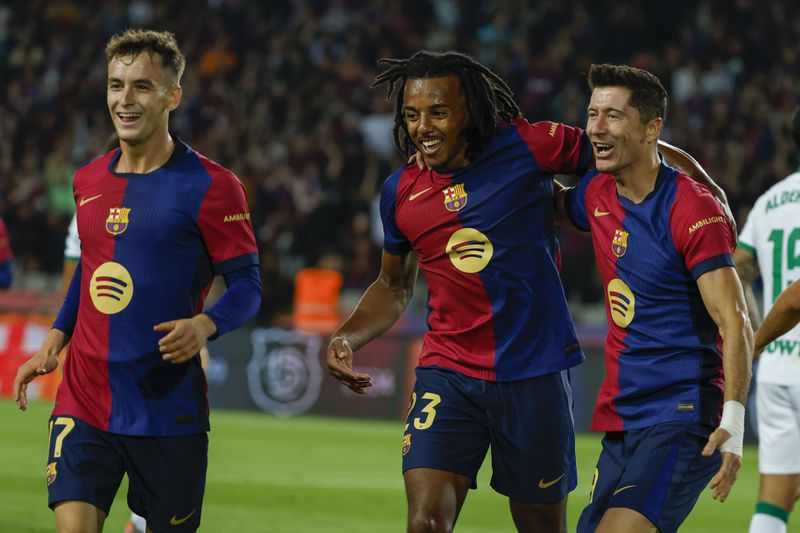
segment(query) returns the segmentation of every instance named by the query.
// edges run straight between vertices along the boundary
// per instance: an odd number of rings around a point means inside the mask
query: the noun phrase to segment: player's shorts
[[[571,408],[572,399],[566,371],[514,382],[494,382],[471,378],[458,372],[438,367],[418,367],[403,439],[403,472],[415,468],[431,468],[457,473],[475,480],[490,445],[492,461],[491,486],[498,492],[522,503],[557,503],[564,499],[577,483],[574,449],[574,429]]]
[[[208,441],[206,433],[173,437],[136,437],[111,434],[96,428],[77,418],[66,416],[51,417],[47,472],[49,504],[51,508],[60,502],[74,500],[87,502],[108,514],[124,474],[128,473],[129,481],[127,500],[131,510],[146,518],[148,527],[155,533],[168,532],[192,532],[199,528],[206,476]]]
[[[683,422],[666,422],[642,429],[606,433],[602,443],[603,447],[595,470],[589,504],[582,512],[577,529],[578,533],[588,533],[596,530],[606,510],[610,508],[628,508],[642,514],[655,525],[661,533],[675,532],[691,511],[700,495],[721,466],[721,456],[718,451],[708,458],[700,455],[713,429],[703,425]]]
[[[758,382],[756,390],[759,443],[759,469],[762,474],[795,474],[800,473],[800,420],[800,385],[782,385],[765,382]]]

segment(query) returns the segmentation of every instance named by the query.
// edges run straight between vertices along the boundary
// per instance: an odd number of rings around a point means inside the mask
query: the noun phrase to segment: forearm
[[[734,400],[744,405],[747,399],[751,377],[753,346],[753,332],[746,314],[742,310],[720,327],[720,334],[723,340],[723,369],[725,381],[724,401]]]
[[[352,350],[356,351],[389,329],[399,318],[407,306],[413,293],[413,288],[392,288],[381,276],[367,289],[349,318],[332,334],[331,338],[341,337],[347,340]]]
[[[744,286],[744,295],[748,311],[748,315],[751,325],[754,330],[761,324],[761,316],[758,307],[758,303],[751,286]]]
[[[714,196],[728,208],[728,204],[727,197],[723,189],[717,185],[693,157],[683,150],[660,140],[658,142],[658,149],[668,164],[681,170],[691,177],[691,178],[707,187],[712,194]]]
[[[77,318],[79,304],[81,285],[81,262],[78,261],[63,303],[55,322],[54,321],[53,328],[57,329],[64,333],[67,338],[71,338]]]
[[[62,331],[53,327],[48,333],[43,343],[40,351],[45,353],[49,359],[49,357],[56,357],[67,344],[70,338]]]
[[[195,318],[209,317],[214,327],[209,335],[212,339],[238,328],[257,313],[261,302],[261,293],[260,274],[257,265],[252,265],[225,274],[225,281],[228,287],[214,306],[206,310]]]
[[[771,342],[794,327],[800,320],[800,282],[795,282],[776,300],[773,306],[756,333],[755,340],[755,348],[756,352],[760,352]]]

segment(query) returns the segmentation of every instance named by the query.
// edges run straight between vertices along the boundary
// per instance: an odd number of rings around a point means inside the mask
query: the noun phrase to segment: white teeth
[[[442,141],[438,140],[424,140],[420,142],[424,147],[429,148],[430,148],[437,145]]]

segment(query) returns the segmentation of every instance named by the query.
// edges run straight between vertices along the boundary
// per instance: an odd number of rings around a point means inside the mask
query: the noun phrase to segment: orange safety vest
[[[331,333],[340,322],[339,309],[339,297],[343,281],[343,275],[335,270],[323,268],[306,268],[299,271],[295,276],[294,317],[295,328],[325,334]]]

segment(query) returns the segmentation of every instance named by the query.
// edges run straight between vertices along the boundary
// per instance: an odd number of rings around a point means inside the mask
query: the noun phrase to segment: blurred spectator
[[[209,0],[187,9],[179,1],[29,1],[0,5],[0,107],[0,214],[6,218],[22,275],[32,271],[59,273],[62,241],[72,210],[70,178],[77,165],[102,153],[111,128],[107,113],[95,110],[106,73],[101,48],[111,34],[130,26],[146,25],[175,32],[188,56],[198,60],[184,80],[187,97],[172,120],[173,132],[242,177],[251,202],[253,221],[264,259],[265,321],[288,310],[295,273],[319,260],[322,249],[332,246],[343,254],[345,287],[362,285],[377,274],[380,246],[362,229],[382,180],[402,163],[390,138],[394,112],[384,100],[384,92],[370,90],[379,57],[407,57],[420,47],[451,48],[467,52],[490,64],[510,84],[525,115],[532,120],[548,119],[584,125],[586,97],[583,78],[591,62],[628,62],[657,73],[672,95],[664,139],[689,151],[727,191],[740,227],[756,196],[799,164],[783,129],[783,119],[798,102],[797,75],[800,59],[800,4],[794,2],[697,2],[678,0],[669,3],[593,2],[586,0],[544,0],[532,4],[511,0],[410,0],[401,3],[384,0],[289,1]],[[603,296],[583,275],[592,250],[565,233],[564,282],[572,298],[591,305]]]

